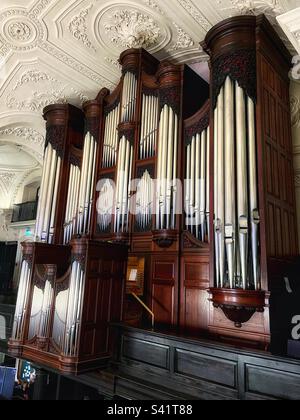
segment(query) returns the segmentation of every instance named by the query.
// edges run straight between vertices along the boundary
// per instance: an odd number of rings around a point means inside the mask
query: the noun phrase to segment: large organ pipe
[[[70,171],[68,187],[67,203],[66,210],[65,222],[64,231],[64,244],[66,244],[68,242],[69,238],[69,232],[70,216],[71,212],[70,210],[71,206],[72,186],[74,183],[74,177],[75,173],[74,172],[74,168],[72,164],[70,167]]]
[[[191,227],[191,223],[190,204],[190,189],[191,169],[191,147],[190,143],[187,147],[186,156],[187,154],[186,171],[186,178],[185,182],[186,186],[185,207],[186,212],[187,216],[186,224],[190,227]]]
[[[85,138],[82,167],[80,184],[79,197],[78,207],[77,224],[77,233],[81,235],[89,232],[91,216],[91,212],[93,196],[94,181],[94,173],[97,151],[97,143],[93,136],[88,132]]]
[[[209,242],[210,240],[210,128],[209,126],[206,130],[207,141],[206,146],[206,229],[208,240]]]
[[[193,220],[195,213],[195,205],[194,207],[195,201],[195,145],[196,141],[195,137],[193,137],[191,145],[191,157],[190,162],[191,170],[190,168],[191,173],[190,180],[190,189],[189,187],[190,193],[190,200],[189,204],[190,208],[190,212],[191,222],[192,222],[191,227],[193,227]]]
[[[201,188],[201,172],[202,168],[200,167],[201,165],[201,145],[200,136],[197,132],[196,137],[196,145],[195,168],[196,169],[195,176],[195,218],[194,222],[195,226],[195,235],[197,239],[200,239],[199,235],[200,231],[199,230],[200,218],[201,196],[200,192]],[[193,235],[194,231],[193,226],[192,227],[191,232]],[[195,136],[193,139],[194,140]]]
[[[260,289],[259,272],[259,221],[257,175],[256,147],[255,106],[253,99],[247,96],[243,88],[239,86],[238,82],[232,82],[228,76],[220,92],[215,111],[215,155],[214,159],[215,165],[215,192],[216,256],[216,283],[218,287],[225,287],[225,275],[228,274],[228,284],[230,288],[241,288],[245,290],[254,287],[256,291]],[[225,215],[225,236],[221,231]],[[226,252],[224,256],[224,243]]]
[[[248,192],[247,187],[248,183],[247,174],[247,152],[246,141],[247,137],[246,132],[246,107],[243,89],[239,87],[236,81],[236,145],[237,167],[237,210],[239,229],[239,252],[241,271],[243,289],[246,290],[247,286],[247,273],[248,251]]]
[[[218,253],[219,259],[218,263],[219,265],[219,274],[220,284],[222,288],[224,286],[225,268],[225,250],[224,246],[225,232],[225,182],[227,182],[227,179],[225,175],[224,148],[224,90],[222,89],[219,97],[218,106],[218,139],[217,143],[218,149],[217,174],[218,186],[217,190],[218,198],[218,212],[217,210],[218,218],[217,225],[218,233],[218,243],[219,249]],[[226,163],[227,166],[227,160]]]
[[[62,158],[58,157],[55,178],[55,182],[53,194],[52,205],[50,221],[49,238],[49,243],[52,243],[54,234],[55,226],[56,208],[57,204],[58,192],[60,178],[61,164],[61,159]]]
[[[40,240],[41,239],[42,219],[42,214],[44,211],[44,196],[46,191],[45,187],[46,183],[46,179],[48,175],[49,171],[50,158],[51,154],[51,146],[49,142],[45,150],[44,162],[43,171],[40,189],[40,193],[38,207],[36,221],[36,225],[35,236],[36,240]]]
[[[201,169],[200,178],[201,176],[200,183],[200,222],[201,236],[201,240],[204,241],[205,237],[205,212],[206,208],[205,203],[206,196],[205,191],[206,184],[205,180],[206,174],[206,140],[207,142],[206,135],[206,131],[204,130],[201,135]]]
[[[253,101],[251,98],[247,98],[248,120],[248,138],[249,170],[249,191],[250,203],[249,201],[250,208],[251,230],[251,240],[252,256],[253,274],[254,286],[256,290],[260,290],[259,271],[259,256],[258,252],[259,236],[259,221],[258,202],[257,179],[256,145],[255,128],[255,106]]]
[[[214,111],[214,221],[215,243],[215,273],[216,283],[217,287],[221,286],[220,279],[220,259],[219,228],[219,211],[218,213],[219,208],[218,204],[219,194],[219,180],[218,176],[219,166],[219,145],[218,128],[219,116],[218,118],[219,110],[219,98],[217,104],[217,105]]]
[[[88,166],[89,162],[88,161],[89,153],[90,149],[91,137],[90,133],[88,132],[85,137],[84,148],[83,156],[82,169],[80,184],[79,202],[78,205],[78,213],[77,230],[77,234],[81,234],[83,227],[83,223],[84,203],[84,199],[86,182],[87,178]]]
[[[50,224],[50,220],[53,202],[54,194],[55,180],[57,172],[58,158],[56,150],[52,149],[51,163],[48,182],[47,184],[47,194],[45,204],[45,212],[43,222],[42,235],[41,239],[43,242],[47,242],[49,233]]]
[[[36,234],[38,242],[42,240],[42,235],[45,216],[47,195],[48,190],[50,173],[52,161],[53,153],[54,152],[52,147],[50,143],[48,144],[46,158],[44,164],[44,171],[45,175],[43,184],[43,188],[40,189],[39,205],[40,209],[39,214],[37,219],[36,230],[37,234]]]
[[[16,305],[15,315],[13,329],[12,337],[17,340],[21,338],[20,335],[22,331],[22,324],[25,313],[27,298],[28,296],[29,282],[31,271],[27,261],[23,260],[22,263],[20,278],[19,285],[18,295]]]
[[[174,112],[174,117],[175,121],[174,126],[175,126],[174,133],[174,146],[173,167],[173,197],[172,218],[172,228],[175,229],[176,222],[176,218],[177,210],[179,213],[180,209],[177,209],[177,176],[178,160],[177,162],[178,154],[179,130],[179,124],[178,115]]]
[[[224,94],[225,100],[225,122],[224,130],[225,132],[225,181],[225,233],[226,249],[228,268],[228,273],[230,288],[233,288],[235,284],[235,220],[236,211],[235,180],[235,163],[234,159],[235,155],[235,147],[234,140],[235,142],[234,125],[234,86],[230,78],[228,76],[225,83],[225,90]]]
[[[174,150],[173,152],[174,144],[174,134],[175,126],[174,114],[170,112],[169,120],[168,135],[168,154],[167,175],[166,179],[167,185],[167,194],[166,199],[167,203],[166,208],[166,216],[167,220],[166,223],[166,227],[168,230],[171,226],[172,221],[171,220],[171,205],[172,195],[173,173],[173,160]]]

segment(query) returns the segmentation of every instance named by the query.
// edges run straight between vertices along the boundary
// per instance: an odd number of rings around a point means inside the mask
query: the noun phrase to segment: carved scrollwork
[[[193,137],[198,134],[202,133],[204,130],[208,128],[210,120],[209,115],[210,114],[207,114],[195,124],[194,125],[190,127],[185,129],[185,144],[186,146],[190,144]]]
[[[255,50],[249,49],[245,49],[239,50],[231,54],[222,55],[215,60],[212,65],[212,74],[213,96],[213,106],[214,108],[221,88],[224,84],[227,77],[230,76],[232,80],[237,81],[240,87],[243,88],[249,97],[256,101],[257,95],[256,84],[257,86],[256,65],[256,55]]]
[[[160,107],[161,111],[163,109],[165,105],[167,105],[172,108],[174,112],[178,115],[179,115],[180,111],[180,104],[181,98],[180,93],[180,89],[177,85],[172,87],[166,88],[160,90],[159,94],[160,98]]]
[[[61,159],[63,156],[64,149],[65,131],[65,127],[63,126],[54,125],[47,127],[46,141],[45,148],[50,143],[53,148]]]

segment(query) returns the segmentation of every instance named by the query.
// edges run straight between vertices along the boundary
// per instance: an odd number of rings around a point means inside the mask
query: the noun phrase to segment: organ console
[[[211,87],[188,67],[159,61],[142,49],[132,49],[121,53],[122,78],[114,91],[101,90],[96,100],[84,104],[84,114],[70,106],[55,105],[45,109],[47,132],[44,169],[37,221],[35,244],[24,244],[24,253],[11,350],[70,372],[95,367],[109,355],[112,337],[107,324],[123,319],[135,326],[147,326],[146,314],[129,295],[124,296],[127,259],[142,261],[145,269],[140,297],[154,314],[156,327],[179,329],[186,334],[215,336],[242,340],[266,347],[270,340],[269,296],[297,252],[296,214],[293,181],[288,72],[290,65],[289,54],[265,17],[241,16],[221,23],[209,32],[203,46],[210,57]]]

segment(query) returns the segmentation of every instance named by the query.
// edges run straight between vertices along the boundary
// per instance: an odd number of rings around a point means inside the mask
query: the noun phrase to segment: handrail
[[[151,316],[152,320],[152,328],[154,328],[155,322],[155,315],[147,305],[133,292],[131,293],[134,298],[142,305]]]

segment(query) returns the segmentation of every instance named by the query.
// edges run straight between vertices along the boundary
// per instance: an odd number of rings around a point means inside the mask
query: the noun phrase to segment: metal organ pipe
[[[207,210],[209,218],[209,194],[207,178],[209,174],[209,148],[207,147],[208,137],[208,132],[209,128],[205,128],[199,133],[195,133],[186,147],[186,199],[185,197],[186,204],[185,208],[187,215],[187,221],[186,225],[191,234],[195,236],[199,240],[203,242],[207,241],[206,234],[208,231]]]
[[[135,113],[135,109],[137,89],[137,83],[136,76],[132,73],[131,72],[127,72],[124,77],[123,87],[122,108],[122,122],[128,122],[133,120]]]
[[[157,178],[158,184],[157,193],[156,226],[158,230],[170,229],[174,229],[176,220],[176,182],[177,174],[178,122],[178,117],[172,108],[167,105],[165,105],[161,111],[159,130],[158,159],[157,170]]]
[[[137,189],[136,204],[137,209],[136,214],[136,220],[139,230],[144,231],[150,227],[151,228],[152,207],[153,191],[153,182],[149,173],[147,169],[139,182]]]
[[[248,183],[247,170],[247,158],[246,137],[247,139],[246,130],[246,113],[245,98],[243,89],[239,87],[237,81],[235,89],[236,93],[236,145],[237,167],[237,209],[239,240],[239,253],[241,270],[242,284],[244,291],[247,287],[247,272],[248,250],[248,194],[247,187]]]
[[[18,294],[16,305],[16,307],[13,327],[13,331],[12,335],[13,339],[17,340],[22,339],[21,334],[23,330],[22,325],[23,327],[26,312],[26,308],[28,297],[30,281],[31,273],[31,269],[27,261],[23,259],[21,271]]]
[[[142,117],[142,125],[143,129],[141,133],[141,137],[140,156],[141,159],[147,159],[153,157],[155,153],[156,143],[157,130],[158,104],[158,97],[153,95],[149,96],[143,94],[143,104],[146,103],[146,107],[143,106]]]
[[[102,168],[108,168],[112,167],[116,165],[116,160],[118,145],[118,135],[117,128],[119,121],[120,104],[108,113],[105,120],[105,128],[104,141],[102,161]]]
[[[206,136],[207,140],[206,145],[206,230],[208,241],[209,243],[210,239],[210,128],[209,126],[206,130]]]
[[[217,287],[241,288],[245,290],[254,288],[256,290],[260,290],[259,269],[259,221],[256,150],[255,107],[254,102],[236,82],[232,82],[231,78],[227,77],[225,84],[221,89],[214,114],[215,118],[214,169],[215,183],[215,245],[216,283]],[[225,215],[225,234],[224,236],[223,223]]]
[[[45,210],[44,203],[44,199],[46,191],[45,186],[49,173],[49,168],[51,155],[51,151],[52,147],[51,146],[49,142],[45,150],[45,152],[43,170],[41,185],[40,190],[39,202],[38,207],[36,221],[36,227],[35,236],[37,241],[41,241],[41,236],[43,220],[43,214]]]
[[[252,264],[254,286],[256,290],[260,290],[259,269],[259,222],[258,199],[257,169],[256,149],[255,122],[255,106],[253,100],[248,97],[247,100],[248,122],[248,145],[249,167],[249,195],[250,199],[249,203],[250,207],[251,233]]]
[[[234,159],[235,155],[235,147],[234,140],[235,142],[234,125],[234,86],[230,78],[228,77],[225,83],[224,97],[225,109],[224,131],[225,137],[225,181],[225,243],[228,267],[228,272],[230,288],[233,288],[235,284],[235,275],[234,277],[235,269],[235,231],[236,227],[235,224],[236,206],[235,183],[235,163]]]
[[[81,235],[89,233],[90,225],[91,213],[93,196],[93,192],[94,184],[93,180],[94,178],[95,162],[97,151],[97,143],[93,136],[88,132],[85,138],[82,169],[81,174],[80,186],[79,195],[78,212],[77,221],[77,234]]]
[[[64,233],[64,244],[67,244],[71,239],[74,233],[75,233],[76,217],[78,202],[79,191],[80,173],[80,168],[72,164],[70,166],[69,184],[68,189],[68,194],[66,212],[65,218]]]
[[[218,139],[217,143],[218,147],[218,160],[217,165],[218,171],[217,175],[218,185],[218,217],[217,226],[218,236],[219,252],[218,250],[219,258],[219,268],[220,284],[222,288],[224,286],[225,276],[225,246],[224,242],[225,234],[225,170],[225,163],[224,159],[225,155],[224,150],[224,142],[225,138],[224,127],[225,129],[224,120],[224,105],[225,93],[223,88],[219,97],[218,110]]]

